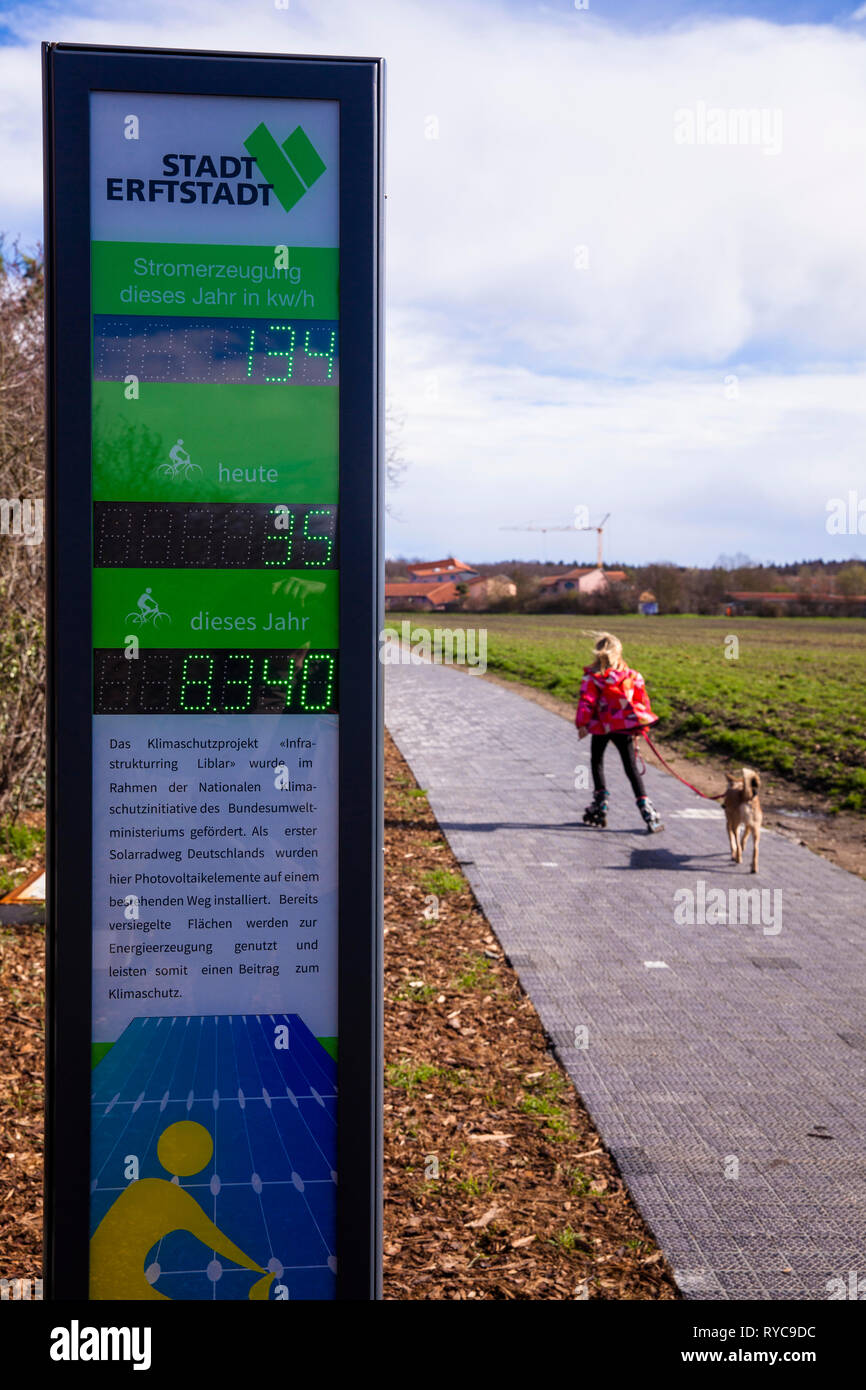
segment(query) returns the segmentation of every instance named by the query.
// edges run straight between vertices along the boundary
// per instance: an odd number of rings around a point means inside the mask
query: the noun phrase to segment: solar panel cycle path
[[[584,827],[581,813],[589,798],[589,749],[567,722],[504,687],[446,666],[386,666],[386,721],[544,1025],[687,1298],[823,1299],[851,1296],[851,1272],[866,1278],[866,884],[795,843],[764,831],[758,876],[731,862],[723,813],[662,772],[648,769],[647,792],[664,817],[664,833],[647,836],[614,748],[607,750],[606,773],[611,799],[607,829]],[[764,895],[747,899],[729,891],[756,889]]]
[[[93,1226],[94,1230],[125,1188],[118,1176],[125,1153],[141,1155],[141,1177],[168,1179],[159,1155],[160,1135],[179,1121],[191,1121],[213,1137],[213,1152],[178,1181],[220,1230],[233,1233],[284,1288],[286,1298],[334,1298],[336,1269],[333,1188],[336,1178],[336,1063],[297,1015],[241,1015],[135,1019],[94,1069],[92,1105]],[[151,1251],[146,1278],[166,1297],[177,1299],[245,1299],[255,1276],[231,1261],[217,1260],[195,1234],[168,1224],[169,1233]],[[285,1027],[288,1037],[284,1051],[273,1047],[274,1024]]]

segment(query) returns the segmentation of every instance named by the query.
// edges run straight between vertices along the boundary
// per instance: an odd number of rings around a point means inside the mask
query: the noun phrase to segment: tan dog
[[[725,812],[733,862],[742,863],[746,840],[751,832],[753,838],[752,873],[758,873],[758,859],[759,841],[762,823],[762,813],[758,793],[761,782],[758,773],[749,768],[742,768],[740,781],[726,773],[728,788],[722,802]],[[744,832],[740,838],[741,826]]]

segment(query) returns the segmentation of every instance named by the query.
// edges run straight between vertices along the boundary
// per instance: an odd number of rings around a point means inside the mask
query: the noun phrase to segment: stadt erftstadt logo
[[[264,123],[260,123],[244,143],[246,149],[255,159],[259,169],[269,181],[284,210],[290,211],[325,171],[326,166],[301,126],[297,126],[280,147]]]
[[[163,153],[161,177],[154,178],[108,176],[106,180],[106,200],[140,203],[210,206],[270,206],[273,193],[285,212],[290,212],[326,171],[325,163],[302,126],[298,124],[281,144],[263,121],[243,142],[247,155]],[[124,133],[127,139],[139,139],[138,118],[129,117]]]

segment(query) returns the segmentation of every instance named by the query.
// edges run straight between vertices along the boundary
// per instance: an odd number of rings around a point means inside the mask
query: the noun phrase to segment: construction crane
[[[523,525],[514,525],[500,526],[500,530],[509,530],[531,532],[540,532],[545,535],[549,532],[564,532],[573,530],[574,526],[552,525],[548,525],[533,523],[528,523]],[[544,564],[548,563],[546,540],[543,547],[544,553]]]
[[[575,528],[584,531],[596,530],[597,534],[597,569],[603,570],[603,532],[605,524],[610,517],[610,513],[607,513],[598,524],[579,527]]]
[[[575,530],[586,531],[596,530],[598,536],[597,551],[597,567],[603,570],[603,533],[604,527],[611,514],[607,513],[599,523],[582,526],[572,525],[548,525],[536,523],[528,523],[521,525],[500,526],[500,530],[510,530],[532,532],[539,532],[545,535],[549,532],[570,532]]]

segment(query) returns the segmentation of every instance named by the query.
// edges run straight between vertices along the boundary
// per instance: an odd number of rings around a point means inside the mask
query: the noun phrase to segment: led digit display
[[[158,502],[98,502],[94,504],[94,563],[96,567],[136,568],[291,569],[331,569],[337,566],[336,541],[337,507],[282,503],[272,504],[174,503]]]
[[[96,714],[150,715],[159,714],[323,714],[337,711],[337,655],[336,651],[203,649],[142,649],[134,660],[113,649],[97,649],[94,654],[94,708]]]
[[[121,382],[132,372],[140,382],[206,383],[213,384],[265,383],[303,385],[339,385],[338,326],[331,321],[252,319],[204,319],[172,317],[113,316],[96,314],[94,318],[94,379]]]

